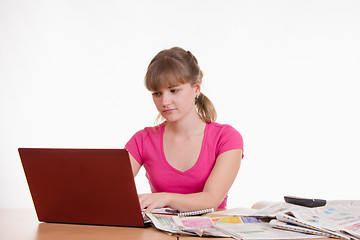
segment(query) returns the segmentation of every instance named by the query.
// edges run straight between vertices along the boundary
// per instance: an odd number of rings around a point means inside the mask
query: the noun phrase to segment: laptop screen
[[[48,222],[69,223],[144,227],[144,224],[132,171],[128,153],[125,149],[71,149],[27,148],[19,148],[19,152],[22,163],[28,184],[39,221]]]

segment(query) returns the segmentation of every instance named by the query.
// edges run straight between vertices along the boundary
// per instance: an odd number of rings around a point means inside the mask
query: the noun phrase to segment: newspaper
[[[236,239],[249,240],[262,240],[267,239],[271,240],[290,239],[305,239],[324,238],[321,236],[317,236],[311,235],[295,232],[285,231],[273,228],[269,223],[254,223],[242,224],[236,223],[232,224],[216,223],[215,227],[222,230]]]
[[[152,214],[147,214],[157,229],[176,235],[212,236],[213,237],[231,237],[246,240],[259,240],[268,239],[272,240],[279,239],[299,239],[316,238],[316,236],[295,232],[291,232],[275,229],[268,223],[263,223],[254,217],[210,217],[206,216],[194,217],[183,217],[157,214],[151,213]]]
[[[301,211],[302,209],[307,208],[302,206],[286,203],[287,202],[282,202],[274,203],[268,202],[269,204],[262,207],[256,210],[252,215],[252,216],[261,217],[275,218],[277,213],[284,213],[299,210]],[[265,204],[266,202],[264,203],[260,202],[261,204]]]
[[[310,208],[283,202],[259,201],[252,206],[252,208],[234,208],[216,212],[212,214],[215,215],[239,216],[253,216],[261,218],[264,217],[271,218],[275,218],[277,214],[282,213],[305,210]],[[335,200],[331,201],[328,201],[326,205],[328,207],[338,207],[340,206],[348,208],[352,211],[360,211],[360,200]]]
[[[151,213],[147,215],[151,220],[155,227],[159,230],[167,232],[172,234],[179,235],[186,235],[203,236],[226,237],[231,237],[223,232],[213,227],[214,223],[210,217],[180,217],[172,215],[164,215]]]
[[[301,226],[286,222],[273,219],[273,220],[270,221],[270,224],[272,227],[284,230],[292,231],[296,232],[300,232],[308,234],[316,235],[329,238],[343,238],[340,236],[327,232],[322,231],[312,228],[305,227],[301,227]]]
[[[152,220],[155,227],[160,230],[173,234],[180,235],[212,236],[213,237],[226,237],[228,238],[232,236],[214,226],[217,224],[223,224],[227,225],[238,224],[246,225],[250,224],[249,227],[253,224],[259,224],[260,222],[257,218],[251,217],[210,217],[206,216],[190,217],[183,217],[175,216],[150,213],[146,215]],[[248,231],[254,231],[250,228],[249,228]]]
[[[237,216],[251,216],[256,217],[270,221],[271,218],[275,218],[277,213],[284,213],[292,211],[304,209],[305,207],[300,206],[283,202],[260,201],[253,205],[252,208],[236,208],[219,211],[212,214],[214,215],[218,215]]]
[[[322,207],[312,208],[304,207],[283,202],[274,202],[262,201],[255,203],[251,209],[241,208],[236,208],[218,212],[217,214],[232,216],[255,216],[263,220],[269,221],[273,227],[289,231],[294,231],[326,237],[352,239],[360,239],[360,200],[336,200],[334,201],[327,201],[326,205]],[[288,225],[284,224],[285,221]],[[276,218],[278,220],[272,220]],[[233,227],[236,228],[235,224]]]
[[[308,208],[300,211],[296,210],[290,212],[297,220],[305,222],[310,225],[324,229],[326,231],[340,235],[346,238],[353,238],[360,239],[360,209],[359,205],[346,205],[328,204],[324,207],[312,208]],[[357,203],[355,201],[351,203]]]
[[[177,216],[157,214],[147,214],[157,229],[173,234],[184,235],[209,236],[222,237],[233,237],[245,240],[270,239],[301,239],[322,237],[328,237],[360,240],[360,201],[330,201],[323,207],[311,208],[299,206],[287,203],[261,202],[263,204],[255,204],[253,209],[238,208],[212,213],[211,216],[191,217],[182,218]],[[269,220],[278,218],[270,223],[261,222],[257,219]],[[285,219],[290,219],[287,224]],[[294,224],[300,224],[295,228]],[[215,217],[220,215],[223,217]]]

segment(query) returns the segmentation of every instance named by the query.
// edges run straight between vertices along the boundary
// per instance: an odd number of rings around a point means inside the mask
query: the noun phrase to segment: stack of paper
[[[262,240],[266,239],[269,240],[292,239],[312,239],[317,238],[317,236],[304,234],[297,232],[285,231],[274,228],[268,223],[260,223],[238,224],[240,223],[232,224],[226,224],[220,223],[215,225],[215,227],[223,231],[231,236],[236,239],[249,240]]]
[[[147,215],[152,221],[152,222],[156,228],[162,231],[173,234],[182,235],[210,236],[221,237],[230,237],[232,236],[225,232],[224,231],[214,227],[217,224],[226,224],[230,225],[235,224],[249,225],[260,222],[254,217],[214,217],[212,218],[207,216],[189,217],[181,217],[174,215],[170,215],[156,214],[152,213]]]
[[[289,214],[280,213],[276,215],[276,220],[272,220],[270,223],[273,227],[286,230],[301,232],[327,237],[350,239],[360,239],[360,208],[356,208],[342,205],[329,204],[323,207],[313,208],[308,208],[300,210],[295,210],[288,213]]]
[[[273,228],[270,224],[261,222],[256,217],[230,217],[232,216],[224,217],[209,217],[205,216],[195,217],[181,217],[177,216],[156,214],[152,213],[147,215],[152,221],[155,227],[160,230],[171,234],[182,235],[210,236],[221,237],[232,237],[236,239],[249,240],[260,240],[267,239],[271,240],[292,239],[299,239],[314,238],[314,235],[307,235],[302,233],[285,231]]]
[[[173,234],[205,236],[228,237],[245,240],[258,240],[305,239],[322,238],[326,237],[348,239],[356,239],[360,240],[360,201],[339,201],[337,202],[328,202],[327,206],[314,208],[302,207],[296,205],[285,203],[268,203],[262,206],[258,209],[249,209],[239,208],[211,213],[211,216],[191,217],[180,217],[176,215],[153,214],[147,214],[157,229]]]

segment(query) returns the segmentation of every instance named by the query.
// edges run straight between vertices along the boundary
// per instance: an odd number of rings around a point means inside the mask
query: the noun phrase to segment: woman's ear
[[[201,84],[200,80],[197,80],[193,86],[195,93],[196,96],[199,96],[201,88]]]

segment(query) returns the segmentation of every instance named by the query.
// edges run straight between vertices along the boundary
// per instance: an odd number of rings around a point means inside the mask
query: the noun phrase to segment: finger
[[[156,207],[152,204],[148,206],[147,207],[145,211],[145,213],[151,213],[155,208]]]
[[[139,201],[140,203],[147,199],[149,196],[149,194],[140,194],[138,195]]]
[[[150,196],[145,196],[141,199],[140,204],[141,209],[147,209],[151,203],[151,198],[148,197]]]
[[[164,207],[161,201],[159,200],[154,199],[150,199],[143,203],[147,204],[146,205],[146,208],[145,212],[148,213],[152,212],[155,208],[156,209]]]

